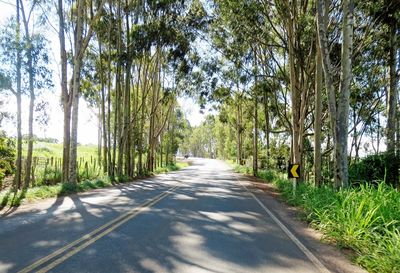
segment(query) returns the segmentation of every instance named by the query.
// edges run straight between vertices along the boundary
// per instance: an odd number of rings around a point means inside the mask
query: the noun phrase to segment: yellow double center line
[[[177,185],[136,207],[126,213],[107,223],[87,234],[47,256],[40,259],[29,266],[18,272],[21,273],[26,273],[34,271],[39,273],[43,273],[47,272],[90,245],[111,232],[126,222],[130,220],[139,214],[147,210],[170,194],[181,185]],[[63,255],[58,258],[62,253]]]

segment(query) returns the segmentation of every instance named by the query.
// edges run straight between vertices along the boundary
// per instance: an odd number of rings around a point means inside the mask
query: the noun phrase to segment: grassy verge
[[[400,192],[382,183],[377,186],[362,186],[355,188],[344,189],[337,191],[327,186],[317,188],[307,183],[299,184],[296,190],[296,195],[293,195],[292,183],[274,171],[262,171],[258,174],[262,179],[275,185],[285,201],[294,206],[300,207],[307,214],[307,219],[313,227],[321,231],[324,235],[325,240],[335,243],[338,247],[353,250],[356,255],[353,260],[370,272],[400,272]],[[241,166],[234,166],[236,172],[247,173],[246,169]]]
[[[173,164],[162,167],[158,167],[154,172],[154,174],[167,173],[167,172],[180,170],[182,168],[189,166],[189,163],[187,162],[178,162],[175,164]]]
[[[75,193],[87,191],[92,189],[103,188],[112,185],[111,181],[107,178],[103,179],[89,180],[78,183],[79,184],[60,183],[56,185],[45,186],[39,186],[16,192],[12,191],[9,191],[0,195],[0,208],[8,206],[18,206],[22,204],[22,202],[31,202],[37,200],[44,199],[57,196],[61,196],[70,194]]]
[[[26,190],[15,192],[11,191],[0,193],[0,209],[9,206],[18,206],[25,202],[31,202],[37,200],[49,198],[59,196],[64,196],[70,194],[88,191],[88,190],[108,187],[114,184],[108,177],[105,177],[94,180],[88,180],[81,182],[77,184],[61,183],[54,185],[46,185],[30,188]],[[187,162],[178,162],[178,163],[161,168],[156,169],[155,174],[163,173],[171,171],[176,171],[189,165]],[[121,178],[123,179],[118,179],[118,183],[124,183],[132,180],[125,178]]]

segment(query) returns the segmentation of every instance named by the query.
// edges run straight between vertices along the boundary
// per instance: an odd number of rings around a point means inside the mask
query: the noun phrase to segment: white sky
[[[50,118],[48,126],[45,129],[35,123],[34,128],[34,134],[40,137],[48,137],[55,138],[62,141],[63,135],[63,113],[60,104],[60,94],[59,65],[59,45],[57,33],[49,27],[46,32],[46,36],[50,43],[49,47],[52,51],[48,54],[51,59],[50,67],[53,71],[53,82],[55,86],[53,90],[45,92],[42,99],[49,102],[49,107],[48,111]],[[94,110],[89,108],[88,104],[81,98],[79,108],[78,142],[84,144],[96,144],[98,140],[98,121],[96,116]],[[199,125],[204,120],[204,116],[200,112],[199,106],[191,98],[179,98],[178,101],[192,126]],[[3,26],[11,16],[15,14],[15,6],[6,3],[15,3],[15,1],[5,0],[0,0],[0,25]],[[24,97],[22,104],[22,114],[23,124],[22,126],[23,134],[27,133],[28,106],[29,104],[28,98]],[[16,120],[3,121],[2,128],[10,135],[16,136]],[[12,114],[16,113],[16,101],[14,96],[8,96],[6,99],[4,110]],[[4,95],[0,94],[4,99]]]

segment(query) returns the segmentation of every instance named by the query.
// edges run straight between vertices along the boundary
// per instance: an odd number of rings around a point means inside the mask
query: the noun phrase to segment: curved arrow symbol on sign
[[[300,177],[299,173],[299,169],[300,165],[298,164],[294,164],[292,165],[291,165],[290,169],[290,173],[292,178],[298,178]]]

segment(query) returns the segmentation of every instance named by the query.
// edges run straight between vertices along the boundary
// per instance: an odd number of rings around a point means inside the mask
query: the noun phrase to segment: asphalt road
[[[231,273],[258,272],[329,272],[312,251],[280,221],[271,210],[244,187],[240,177],[234,174],[225,163],[215,160],[194,159],[193,165],[181,171],[138,181],[122,186],[94,191],[39,203],[35,207],[0,217],[0,272],[180,272],[184,273],[199,272]]]

